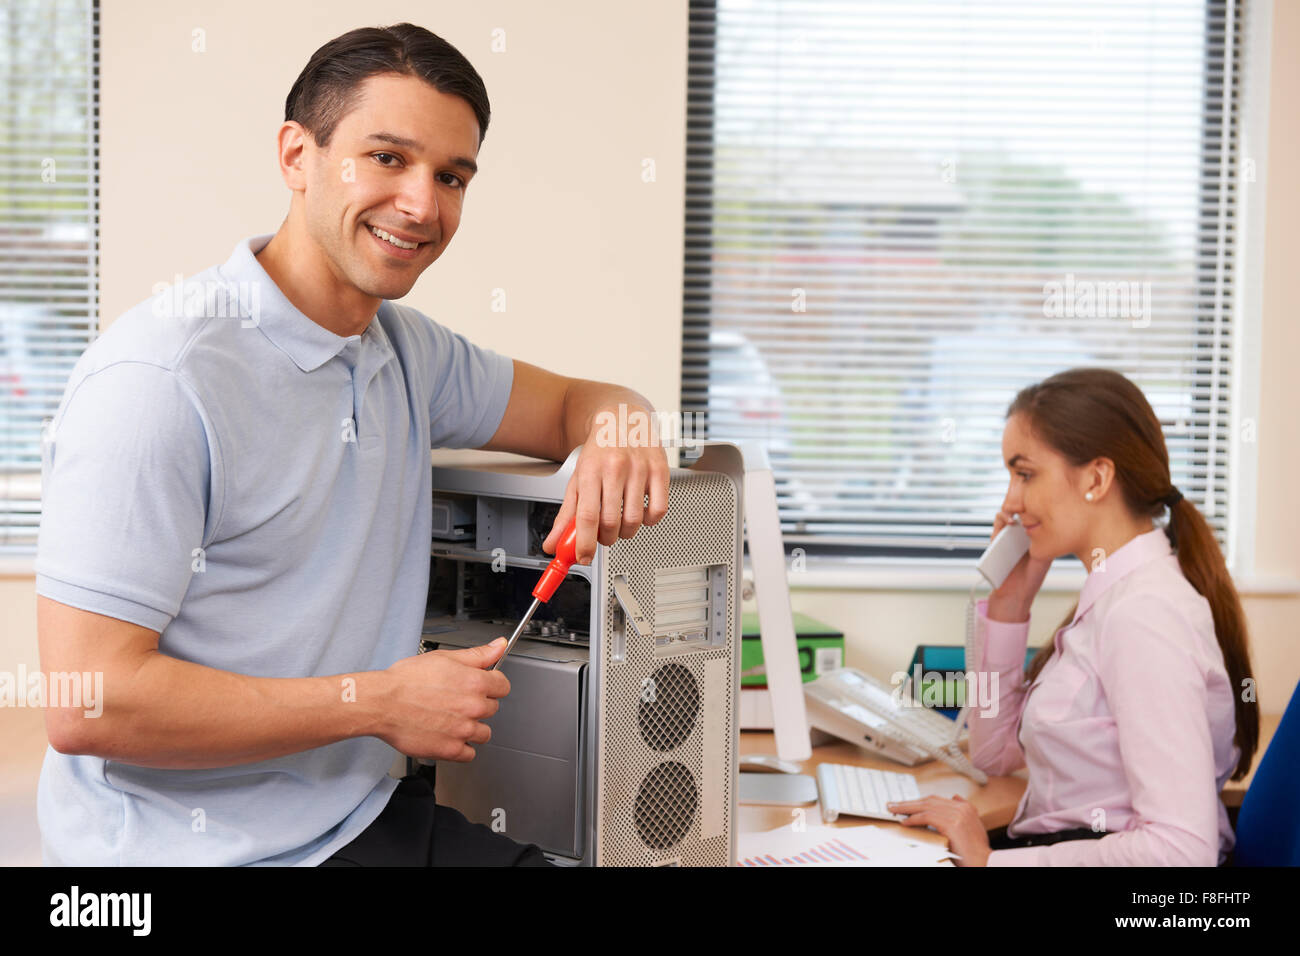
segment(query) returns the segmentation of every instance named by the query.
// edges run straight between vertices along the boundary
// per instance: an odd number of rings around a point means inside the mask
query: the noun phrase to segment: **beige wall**
[[[1270,81],[1267,208],[1263,250],[1263,329],[1259,380],[1261,384],[1255,559],[1257,571],[1300,577],[1300,498],[1297,494],[1297,477],[1300,473],[1300,377],[1296,371],[1300,353],[1300,291],[1295,280],[1296,263],[1300,260],[1300,190],[1296,189],[1297,159],[1300,155],[1300,62],[1294,54],[1300,46],[1300,4],[1288,1],[1275,3]],[[1245,602],[1253,633],[1255,671],[1259,675],[1261,707],[1267,712],[1281,712],[1300,677],[1300,596],[1273,598],[1247,597]]]
[[[435,2],[301,2],[105,0],[101,17],[101,313],[104,327],[161,283],[225,261],[239,238],[276,231],[287,211],[288,195],[276,168],[275,139],[287,92],[314,49],[330,38],[358,26],[413,21],[456,44],[483,75],[494,110],[456,239],[404,301],[481,344],[564,374],[621,382],[642,392],[660,409],[677,408],[680,377],[687,3],[683,0],[609,3],[604,0]],[[37,662],[33,578],[0,573],[0,670]],[[491,311],[495,289],[505,289],[505,313]],[[644,181],[645,160],[653,161],[654,181]]]
[[[649,3],[566,0],[557,3],[489,2],[253,2],[249,0],[160,4],[151,0],[110,0],[102,18],[102,312],[105,323],[150,294],[153,284],[224,262],[240,237],[276,231],[287,210],[289,195],[276,169],[275,140],[288,90],[312,52],[325,40],[358,26],[412,20],[444,36],[468,57],[484,77],[494,111],[459,231],[443,257],[426,272],[405,302],[485,345],[563,373],[618,378],[667,409],[678,404],[683,219],[686,2]],[[506,312],[491,312],[493,289],[505,289]],[[656,181],[642,182],[642,159],[654,159]],[[204,30],[205,53],[191,51],[195,29]],[[504,30],[505,52],[491,52],[496,29]]]
[[[360,9],[341,0],[311,3],[170,3],[110,0],[103,5],[102,144],[102,304],[106,322],[150,293],[152,284],[223,261],[239,238],[276,229],[288,202],[275,168],[274,140],[285,93],[308,56],[322,41],[356,25],[411,19],[443,34],[468,56],[484,75],[495,109],[459,235],[406,301],[481,343],[567,374],[623,380],[663,408],[677,407],[680,358],[686,2],[479,2],[468,4],[374,2]],[[1292,490],[1300,463],[1294,432],[1300,413],[1298,294],[1289,274],[1300,255],[1300,197],[1292,184],[1300,142],[1300,68],[1286,52],[1300,47],[1300,4],[1282,3],[1276,11],[1270,120],[1256,571],[1300,578],[1300,507]],[[885,675],[903,666],[918,641],[959,641],[965,593],[802,589],[796,575],[793,606],[846,630],[851,663]],[[1280,711],[1300,675],[1299,597],[1246,596],[1264,710]],[[37,665],[32,579],[29,575],[0,579],[0,669]],[[1035,609],[1034,642],[1043,640],[1072,601],[1072,594],[1044,594]],[[495,288],[506,289],[507,312],[489,310]],[[493,29],[505,29],[506,52],[491,53]],[[642,160],[655,160],[656,182],[642,182]],[[205,53],[191,51],[195,29],[204,30]]]

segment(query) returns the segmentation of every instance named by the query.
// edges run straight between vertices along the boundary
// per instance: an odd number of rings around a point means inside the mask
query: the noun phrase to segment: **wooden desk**
[[[850,764],[888,771],[914,773],[921,794],[949,797],[960,795],[973,804],[986,828],[990,830],[1007,825],[1011,820],[1027,785],[1026,771],[1022,769],[1012,776],[991,777],[984,787],[939,761],[908,767],[871,754],[848,742],[837,741],[813,748],[812,757],[800,765],[801,772],[815,776],[817,766],[823,762]],[[760,832],[789,824],[793,818],[791,807],[740,804],[738,808],[737,824],[740,832]],[[1229,781],[1220,796],[1227,807],[1239,807],[1257,766],[1280,721],[1280,715],[1262,715],[1260,746],[1250,773],[1244,781]],[[893,822],[842,816],[831,826],[854,826],[868,823],[909,835],[916,840],[945,845],[947,841],[941,834],[923,827],[907,827]],[[740,754],[775,753],[775,743],[771,732],[743,731],[740,736]],[[803,808],[807,825],[823,824],[818,803]]]
[[[1025,770],[1014,776],[990,777],[988,784],[982,786],[939,761],[908,767],[871,754],[851,743],[838,741],[813,748],[811,759],[800,763],[801,772],[814,776],[821,762],[850,764],[888,771],[914,773],[921,794],[949,797],[960,795],[974,805],[987,829],[1004,826],[1011,821],[1026,786]],[[740,832],[760,832],[789,824],[794,818],[791,807],[740,804],[738,808],[737,822]],[[939,833],[924,827],[907,827],[895,822],[861,818],[841,815],[831,826],[854,826],[870,824],[903,834],[920,841],[946,846],[948,840]],[[743,731],[740,738],[739,754],[775,753],[774,737],[770,732]],[[819,803],[803,807],[806,824],[823,825]]]

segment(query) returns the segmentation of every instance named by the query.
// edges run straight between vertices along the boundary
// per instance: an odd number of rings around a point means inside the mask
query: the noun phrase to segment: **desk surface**
[[[848,742],[836,741],[814,748],[810,759],[799,764],[803,773],[815,775],[815,767],[824,762],[849,764],[896,772],[914,773],[921,794],[949,797],[960,795],[973,804],[986,828],[990,830],[1007,825],[1011,821],[1026,786],[1026,771],[1022,769],[1012,776],[992,777],[982,786],[938,761],[908,767],[874,755]],[[758,832],[772,829],[791,823],[793,807],[738,805],[739,832]],[[1229,781],[1220,796],[1228,807],[1238,806],[1280,720],[1280,715],[1263,715],[1261,719],[1261,741],[1249,775],[1241,782]],[[923,827],[907,827],[893,822],[842,816],[831,826],[855,826],[867,823],[909,835],[915,839],[945,846],[947,841],[941,834]],[[770,732],[744,731],[740,737],[740,754],[775,753],[774,737]],[[804,807],[808,825],[823,824],[818,803]]]

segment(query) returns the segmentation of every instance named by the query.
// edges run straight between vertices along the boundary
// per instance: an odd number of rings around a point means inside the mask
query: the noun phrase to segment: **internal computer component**
[[[485,561],[476,556],[434,556],[432,563],[425,632],[428,636],[437,627],[442,634],[470,623],[492,626],[497,634],[509,635],[532,603],[532,591],[541,572],[539,567],[510,565],[504,561]],[[521,638],[585,646],[589,642],[591,590],[589,580],[572,573],[548,603],[542,605],[521,634]]]

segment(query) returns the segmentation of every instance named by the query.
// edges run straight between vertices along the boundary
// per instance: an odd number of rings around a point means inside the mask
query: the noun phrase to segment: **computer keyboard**
[[[921,798],[914,775],[890,772],[850,765],[822,763],[816,770],[822,818],[825,823],[834,822],[840,814],[895,821],[903,819],[902,815],[893,814],[885,809],[885,803]]]

